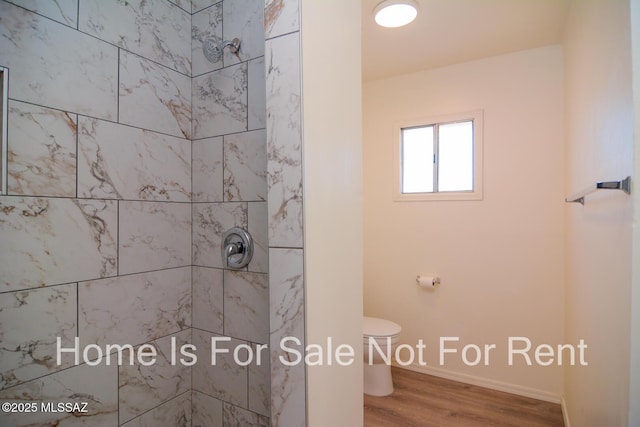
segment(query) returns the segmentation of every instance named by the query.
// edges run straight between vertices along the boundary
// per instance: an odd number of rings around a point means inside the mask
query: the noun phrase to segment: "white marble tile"
[[[276,425],[297,426],[304,427],[306,418],[306,382],[304,364],[295,365],[291,367],[283,365],[277,362],[274,363],[272,358],[271,379],[271,415],[272,425]]]
[[[79,334],[82,347],[90,342],[103,347],[108,344],[124,344],[137,345],[188,328],[191,320],[191,267],[185,267],[79,283]]]
[[[192,13],[195,14],[195,13],[212,5],[222,2],[222,0],[191,0],[192,6]]]
[[[254,247],[253,256],[248,266],[248,271],[257,272],[268,273],[268,231],[267,202],[248,202],[248,230],[253,239]]]
[[[215,353],[215,361],[211,359],[213,355],[211,337],[221,337],[215,334],[193,329],[192,343],[197,347],[198,362],[193,368],[193,379],[192,384],[193,390],[201,392],[224,401],[245,407],[247,406],[247,396],[248,368],[235,362],[233,356],[236,346],[248,343],[232,338],[227,341],[220,341],[215,343],[217,351],[227,349],[229,353]]]
[[[193,266],[192,271],[193,312],[192,326],[207,331],[222,334],[224,325],[224,317],[223,270],[217,269]]]
[[[224,270],[224,305],[225,309],[224,324],[224,333],[243,340],[266,344],[269,340],[269,299],[268,278],[266,274],[238,271]]]
[[[259,57],[264,55],[264,4],[262,1],[250,0],[225,0],[223,8],[223,39],[231,41],[236,37],[241,40],[240,48],[237,53],[233,53],[228,49],[224,49],[224,67]]]
[[[247,426],[258,427],[267,427],[271,426],[268,417],[263,416],[226,402],[224,402],[223,405],[224,426],[237,427]],[[273,424],[277,426],[281,424]]]
[[[191,71],[190,50],[190,42],[191,22],[189,13],[166,1],[129,0],[124,1],[84,0],[80,4],[79,17],[79,30],[87,33],[184,74],[190,75]]]
[[[10,96],[15,99],[55,108],[71,112],[112,120],[117,119],[117,92],[118,64],[117,47],[113,46],[70,28],[6,2],[0,2],[0,52],[2,52],[2,65],[10,69]]]
[[[249,366],[248,377],[249,375],[248,388],[248,409],[259,414],[269,417],[270,415],[271,398],[270,389],[270,372],[269,351],[263,349],[263,357],[259,364],[257,360]],[[252,344],[254,354],[258,354],[259,350],[256,344]]]
[[[80,116],[79,120],[78,157],[78,197],[99,198],[114,198],[131,200],[190,201],[191,173],[190,175],[191,142],[188,140],[105,121]]]
[[[192,391],[192,423],[193,427],[223,427],[223,416],[222,401],[196,391]]]
[[[193,67],[193,76],[197,76],[223,67],[223,61],[221,56],[220,61],[213,63],[206,59],[203,52],[203,40],[212,39],[217,46],[223,41],[222,36],[222,2],[221,2],[194,14],[192,17],[192,32],[191,51]]]
[[[247,64],[245,63],[221,69],[192,79],[193,138],[204,138],[238,132],[247,131],[247,105],[248,99]]]
[[[124,274],[190,265],[191,261],[191,242],[190,238],[191,224],[191,204],[183,203],[120,201],[119,217],[120,221],[119,236],[119,273]]]
[[[177,395],[185,393],[186,401],[190,400],[188,392],[191,388],[191,368],[182,362],[181,357],[189,364],[192,358],[183,356],[181,350],[185,345],[190,343],[191,330],[187,329],[172,335],[163,337],[147,344],[154,347],[156,352],[155,363],[147,366],[136,363],[132,366],[129,362],[129,351],[125,352],[124,360],[128,361],[119,367],[119,420],[122,424],[140,415]],[[162,406],[151,411],[158,411],[155,415],[147,413],[144,418],[133,425],[145,426],[158,415]],[[147,420],[150,416],[152,420]]]
[[[265,0],[265,36],[267,39],[290,33],[299,30],[299,0]]]
[[[192,12],[192,1],[190,0],[169,0],[169,1],[187,12],[191,14]]]
[[[303,243],[302,200],[302,159],[299,42],[299,35],[295,33],[267,41],[267,74],[266,78],[267,92],[267,134],[269,230],[269,241],[271,246],[290,247],[301,247]]]
[[[0,198],[0,279],[0,285],[3,292],[47,285],[66,283],[115,275],[117,268],[117,213],[116,202],[99,200],[83,200],[52,198],[25,198],[4,196]]]
[[[303,253],[302,249],[287,249],[271,248],[269,252],[269,283],[270,331],[272,344],[278,344],[274,348],[279,348],[280,340],[285,337],[296,337],[304,341],[304,298]]]
[[[192,241],[192,261],[194,265],[219,268],[223,268],[221,253],[221,239],[223,234],[232,227],[238,227],[247,228],[247,203],[217,203],[193,204],[193,211],[192,230],[193,234]]]
[[[124,51],[120,51],[119,115],[119,122],[180,137],[191,138],[191,78],[138,56]]]
[[[122,425],[122,427],[191,427],[191,392],[186,392],[158,406],[138,417]]]
[[[72,346],[76,335],[77,303],[76,283],[58,286],[13,292],[0,294],[0,389],[10,387],[71,366],[69,362],[58,365],[56,359],[57,337],[60,337],[63,348]]]
[[[11,388],[0,391],[0,400],[4,402],[26,403],[35,402],[39,409],[36,413],[0,413],[0,426],[56,426],[73,427],[80,426],[103,427],[112,427],[118,425],[117,378],[117,366],[113,364],[109,366],[103,364],[96,366],[91,366],[84,364],[45,376]],[[87,413],[79,413],[41,411],[39,405],[51,403],[55,406],[59,403],[87,403],[86,407]]]
[[[192,141],[192,181],[193,201],[198,202],[219,202],[223,201],[223,137],[216,137]]]
[[[266,127],[266,87],[265,66],[264,57],[259,57],[248,62],[248,130],[261,129]]]
[[[8,194],[68,197],[76,197],[76,151],[77,115],[16,101],[8,100],[8,153],[7,178]]]
[[[266,130],[258,130],[224,136],[224,201],[266,201],[267,193],[266,168],[267,164],[266,153]]]
[[[78,20],[78,0],[50,0],[45,2],[41,0],[6,0],[12,3],[39,14],[47,17],[66,25],[76,28]]]
[[[305,368],[303,363],[292,366],[286,366],[280,362],[280,356],[293,361],[293,355],[289,355],[281,349],[280,345],[283,338],[288,337],[296,337],[301,341],[303,349],[305,344],[304,333],[305,327],[304,302],[303,251],[299,249],[281,249],[271,248],[269,254],[270,329],[270,348],[274,349],[271,353],[271,416],[273,425],[304,426],[306,417],[306,401]],[[294,346],[293,342],[287,345]]]

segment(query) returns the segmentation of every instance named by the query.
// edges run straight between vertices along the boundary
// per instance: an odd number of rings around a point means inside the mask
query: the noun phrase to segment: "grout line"
[[[225,308],[226,304],[225,305],[226,300],[225,296],[226,278],[227,274],[226,273],[227,270],[223,268],[222,271],[222,325],[222,335],[226,335],[225,324],[225,318],[226,312]]]
[[[265,38],[265,43],[276,39],[285,37],[293,34],[300,33],[300,30],[298,29],[296,30],[274,36],[273,37]]]
[[[211,331],[204,329],[192,326],[191,329],[208,334],[213,334],[216,336],[223,337],[227,337],[235,340],[240,341],[243,343],[259,345],[265,345],[269,346],[271,344],[268,342],[266,343],[254,341],[232,335]]]
[[[159,403],[151,408],[140,413],[134,417],[128,420],[123,424],[121,423],[120,419],[118,420],[119,424],[118,425],[122,426],[126,424],[133,423],[133,421],[139,419],[146,414],[147,414],[162,406],[171,402],[183,396],[192,391],[192,389],[188,389],[181,392],[175,395],[170,398]],[[168,422],[168,420],[164,419],[163,420]],[[119,404],[118,407],[119,409]]]
[[[246,68],[245,66],[246,73],[245,75],[247,84],[246,89],[246,94],[245,92],[246,100],[245,98],[247,108],[246,109],[246,132],[249,132],[250,130],[249,122],[250,118],[250,110],[251,108],[249,103],[250,85],[249,61],[246,62]]]
[[[117,209],[116,228],[116,273],[117,277],[120,277],[120,227],[121,223],[120,218],[120,200],[117,200],[116,209]]]
[[[83,355],[80,355],[81,364],[71,364],[70,366],[43,374],[38,377],[21,382],[10,386],[3,389],[3,391],[12,389],[12,388],[21,386],[30,382],[42,379],[42,378],[49,377],[68,370],[86,365],[88,364],[84,361]],[[179,330],[138,343],[134,344],[126,343],[121,344],[122,346],[126,345],[130,345],[134,348],[139,348],[141,345],[149,343],[174,336],[183,332],[191,327]],[[117,354],[117,349],[113,347],[112,352],[108,353],[105,352],[102,356],[102,363],[107,363],[106,359],[110,360],[113,355]],[[87,359],[91,362],[96,361],[98,357]],[[82,349],[79,347],[80,353],[82,353]],[[124,361],[123,357],[123,365],[125,365]],[[139,365],[131,365],[135,367]],[[79,343],[82,347],[82,342]],[[92,344],[91,342],[86,345]],[[208,332],[207,330],[202,332]],[[92,367],[92,365],[87,365]]]
[[[263,131],[267,131],[266,127],[259,127],[261,128],[257,128],[248,130],[244,130],[235,132],[231,132],[223,134],[214,135],[202,137],[194,138],[193,137],[192,141],[199,141],[216,138],[220,138],[226,136],[230,136],[242,134],[250,132]]]
[[[75,283],[93,282],[96,281],[110,279],[116,279],[131,276],[154,273],[178,269],[189,268],[193,266],[204,268],[220,269],[217,267],[211,267],[187,264],[186,265],[182,265],[149,270],[132,272],[130,273],[123,273],[116,275],[101,277],[91,277],[84,279],[77,279],[69,282],[57,283],[42,286],[40,285],[34,285],[26,288],[22,288],[5,291],[1,291],[0,295],[7,294],[15,292],[32,291],[54,287],[67,285]]]
[[[4,0],[5,3],[9,3],[15,6],[28,12],[38,16],[39,17],[71,29],[74,30],[78,30],[77,25],[78,27],[78,23],[76,23],[76,27],[70,25],[70,24],[63,22],[58,21],[50,17],[37,12],[26,8],[26,7],[20,5],[12,2],[8,0]]]
[[[80,333],[80,327],[79,322],[80,324],[80,294],[79,289],[80,287],[78,282],[75,283],[76,293],[76,334],[75,336],[79,338],[80,336],[79,331]]]
[[[79,195],[79,159],[80,155],[79,148],[79,115],[75,113],[76,123],[76,134],[75,143],[76,147],[75,166],[75,175],[76,179],[75,184],[75,198],[78,199]]]
[[[65,196],[59,196],[45,195],[47,196],[28,194],[10,194],[5,196],[9,198],[14,198],[18,199],[27,198],[48,199],[69,200],[101,201],[107,202],[110,201],[114,202],[117,201],[129,202],[148,203],[159,203],[165,205],[181,205],[190,204],[193,202],[185,201],[157,200],[122,198],[106,198],[102,197],[98,198]],[[197,203],[205,203],[214,204],[223,202],[220,201],[216,202],[194,202]],[[266,202],[263,200],[259,200],[256,202]]]
[[[0,92],[2,92],[2,96],[0,109],[2,113],[2,117],[0,117],[0,159],[2,163],[0,166],[0,194],[4,195],[8,195],[9,191],[8,186],[8,176],[9,178],[8,167],[9,163],[8,158],[9,148],[8,144],[9,134],[8,128],[9,112],[9,68],[0,66],[0,73],[2,77],[0,80]]]
[[[42,286],[37,285],[32,287],[27,288],[23,288],[12,290],[4,291],[0,292],[0,295],[14,293],[19,292],[32,291],[36,291],[44,289],[65,286],[72,285],[80,282],[78,281],[72,281],[70,282],[58,283],[50,285]]]
[[[116,399],[117,409],[118,425],[120,425],[120,418],[121,414],[120,407],[120,366],[117,366],[116,379]]]
[[[120,75],[122,50],[118,46],[118,54],[117,73],[116,96],[116,123],[120,123]]]
[[[178,139],[191,141],[190,137],[185,139],[184,135],[180,135],[180,136],[152,129],[142,127],[126,123],[120,123],[116,120],[112,120],[101,117],[87,115],[87,114],[63,109],[20,99],[9,97],[8,100],[53,110],[76,115],[93,119],[108,123],[115,124],[143,131],[175,138]],[[211,138],[222,135],[216,135],[214,136],[198,139],[204,139]]]

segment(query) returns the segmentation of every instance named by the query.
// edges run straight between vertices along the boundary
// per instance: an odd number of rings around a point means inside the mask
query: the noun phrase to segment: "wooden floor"
[[[410,426],[429,427],[433,426],[456,427],[511,426],[524,427],[565,426],[560,405],[471,385],[392,367],[395,392],[391,396],[382,397],[364,396],[364,423],[365,427],[402,426]]]

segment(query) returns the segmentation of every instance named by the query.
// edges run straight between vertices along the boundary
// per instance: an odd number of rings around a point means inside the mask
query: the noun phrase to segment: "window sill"
[[[479,201],[484,199],[481,191],[471,191],[469,192],[450,192],[428,193],[398,193],[394,194],[393,201],[398,202],[410,202],[433,201]]]

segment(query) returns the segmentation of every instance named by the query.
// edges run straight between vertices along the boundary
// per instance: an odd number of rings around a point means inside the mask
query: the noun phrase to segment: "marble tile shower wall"
[[[77,417],[66,413],[0,414],[0,425],[43,424],[109,426],[268,425],[270,412],[270,362],[240,367],[223,358],[214,367],[207,356],[211,336],[229,336],[231,345],[247,344],[254,348],[269,343],[268,230],[264,36],[264,3],[254,0],[127,0],[60,0],[53,2],[0,0],[0,65],[9,68],[8,143],[7,193],[0,196],[0,400],[89,401],[90,413]],[[92,367],[97,353],[87,354],[92,363],[76,363],[69,353],[56,362],[56,337],[63,347],[94,345],[152,344],[158,354],[152,366],[101,363]],[[219,253],[220,235],[234,225],[247,227],[257,243],[254,258],[245,271],[223,270]],[[220,64],[205,61],[200,42],[206,37],[243,40],[238,56],[227,52]],[[199,363],[192,367],[171,361],[173,350],[188,342],[198,347]]]
[[[267,178],[264,40],[264,2],[255,0],[231,0],[217,1],[193,0],[192,57],[193,68],[192,91],[192,189],[193,193],[192,214],[193,344],[197,350],[198,362],[193,368],[193,426],[241,425],[266,426],[270,424],[270,366],[267,345],[269,341],[269,312],[267,220]],[[225,268],[220,251],[222,234],[234,225],[248,229],[254,240],[254,255],[247,268],[238,271]],[[243,367],[233,361],[233,353],[217,355],[216,363],[211,363],[211,337],[230,340],[218,342],[217,347],[233,351],[236,347],[253,349],[255,355],[262,346],[261,359]],[[202,51],[202,41],[212,37],[217,43],[236,38],[241,39],[241,49],[236,55],[225,49],[223,59],[217,63],[207,61]],[[238,353],[245,357],[246,351]]]
[[[143,1],[65,0],[46,2],[14,0],[0,2],[0,63],[9,69],[8,136],[7,192],[0,197],[0,401],[64,402],[85,401],[89,412],[78,417],[66,412],[1,413],[0,425],[85,425],[100,426],[191,425],[191,367],[171,363],[171,347],[191,342],[192,305],[191,284],[191,12],[168,1]],[[98,362],[97,349],[80,356],[78,364],[70,353],[62,355],[60,364],[56,359],[57,336],[65,348],[92,344],[104,349],[112,344],[152,345],[157,353],[156,362],[150,366]]]

